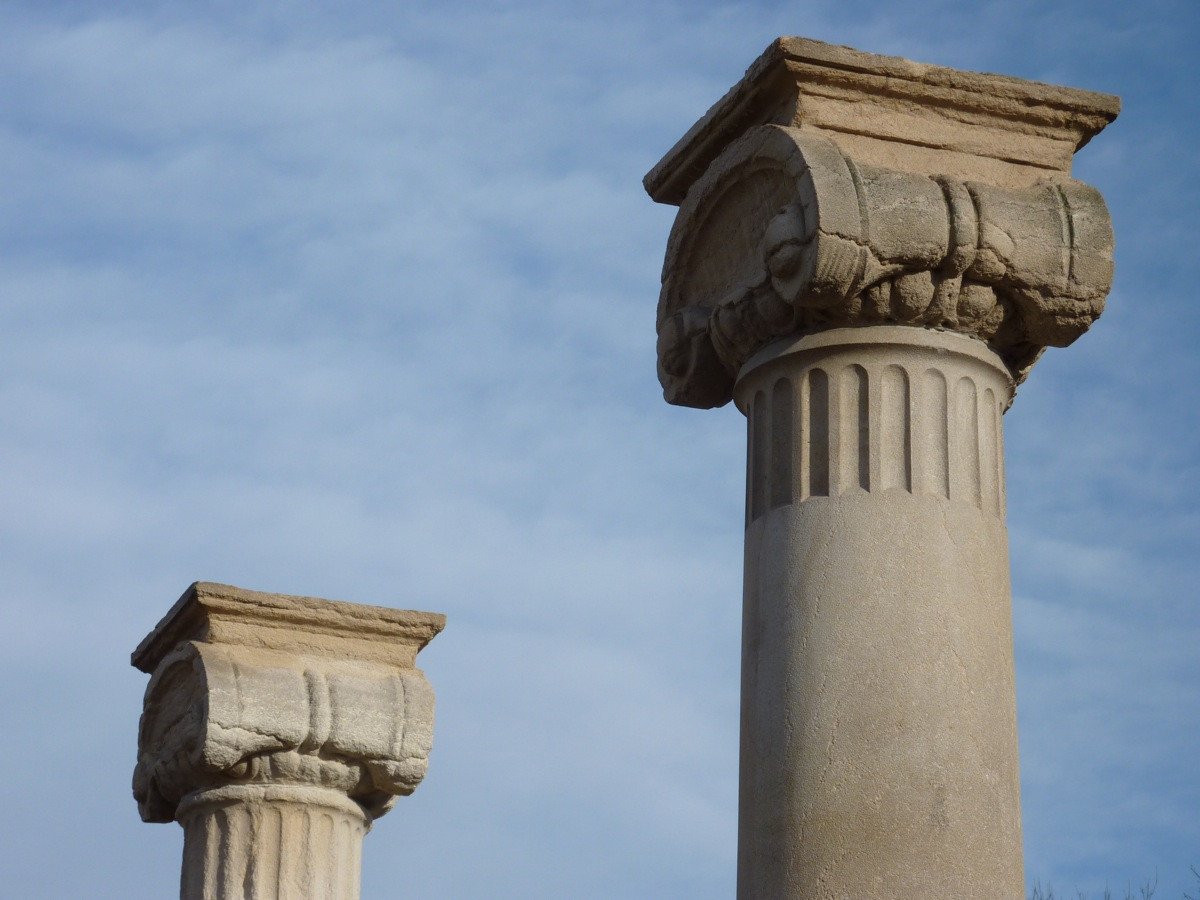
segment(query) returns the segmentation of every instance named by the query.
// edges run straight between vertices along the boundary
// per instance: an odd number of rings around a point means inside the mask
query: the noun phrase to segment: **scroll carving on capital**
[[[678,213],[668,245],[658,312],[658,368],[666,399],[673,404],[709,409],[729,402],[738,372],[752,355],[774,341],[836,327],[897,324],[958,332],[981,340],[1000,356],[1018,382],[1024,378],[1046,346],[1068,346],[1101,314],[1112,279],[1113,233],[1101,194],[1082,182],[1061,176],[1026,187],[1007,187],[895,171],[857,163],[830,140],[803,128],[767,125],[756,128],[728,147],[690,189]]]
[[[140,724],[133,790],[144,821],[171,822],[188,794],[233,785],[294,785],[330,788],[357,802],[368,822],[386,812],[399,796],[411,794],[425,775],[433,738],[434,692],[422,672],[411,664],[416,652],[442,628],[444,616],[251,591],[200,582],[192,586],[134,654],[135,664],[151,673]]]
[[[139,737],[139,754],[133,787],[142,817],[148,821],[172,821],[179,801],[191,791],[234,783],[292,783],[334,787],[357,801],[371,818],[383,814],[398,796],[412,793],[425,774],[432,742],[434,702],[432,690],[421,671],[386,668],[377,664],[294,657],[255,648],[216,646],[188,641],[163,661],[149,684]]]

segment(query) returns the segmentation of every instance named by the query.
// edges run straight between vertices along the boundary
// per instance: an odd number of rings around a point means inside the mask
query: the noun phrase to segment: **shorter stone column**
[[[422,672],[414,667],[416,654],[444,627],[443,615],[256,592],[212,583],[194,583],[131,656],[133,665],[150,675],[139,732],[139,749],[133,787],[144,822],[178,821],[186,831],[180,892],[184,900],[303,898],[350,900],[359,896],[362,837],[398,796],[411,794],[425,773],[432,742],[434,695]]]

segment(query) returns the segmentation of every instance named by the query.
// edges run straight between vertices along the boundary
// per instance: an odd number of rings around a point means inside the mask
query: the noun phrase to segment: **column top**
[[[304,785],[340,790],[372,819],[384,814],[398,796],[412,793],[424,776],[432,743],[434,700],[431,687],[415,663],[416,653],[444,627],[444,615],[245,590],[228,585],[200,582],[192,584],[132,654],[133,665],[150,674],[139,731],[133,789],[144,821],[170,822],[189,793],[232,785]]]
[[[800,127],[820,133],[858,161],[899,171],[983,181],[1002,187],[1024,187],[1051,175],[1070,175],[1073,154],[1117,116],[1121,101],[1115,96],[1006,76],[924,64],[799,37],[777,38],[748,68],[744,77],[710,108],[645,176],[643,184],[653,200],[677,206],[722,151],[753,127],[769,124]]]
[[[315,598],[253,591],[219,583],[197,582],[191,585],[131,655],[131,663],[143,672],[152,674],[163,658],[182,642],[191,641],[252,647],[322,656],[337,656],[412,667],[417,653],[445,627],[444,614],[396,609]]]
[[[666,248],[657,318],[659,378],[669,403],[706,409],[730,402],[737,373],[749,358],[772,342],[835,328],[888,325],[958,332],[980,341],[1001,357],[1016,382],[1022,382],[1046,347],[1068,347],[1102,313],[1114,272],[1111,218],[1099,191],[1070,177],[1073,154],[1118,114],[1119,98],[1003,76],[966,72],[795,38],[779,38],[750,68],[744,78],[697,123],[644,180],[653,199],[680,206]]]

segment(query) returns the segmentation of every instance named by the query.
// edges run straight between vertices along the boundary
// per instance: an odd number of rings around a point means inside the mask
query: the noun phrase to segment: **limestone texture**
[[[1113,235],[1107,207],[1097,190],[1069,177],[1071,154],[1117,113],[1117,98],[995,76],[965,73],[793,38],[781,38],[646,177],[652,197],[681,205],[668,244],[657,318],[659,375],[668,403],[707,408],[729,403],[738,371],[749,356],[775,339],[835,327],[894,323],[958,331],[986,341],[1020,382],[1046,347],[1069,345],[1101,314],[1112,281]]]
[[[762,124],[797,126],[825,135],[862,163],[919,174],[935,173],[1007,187],[1023,187],[1051,175],[1070,175],[1073,154],[1118,116],[1121,101],[1114,96],[993,74],[964,71],[871,53],[800,37],[779,37],[749,67],[744,77],[700,119],[646,175],[643,186],[655,201],[679,206],[690,188],[724,149],[747,131]]]
[[[1023,897],[1023,880],[1002,418],[1043,350],[1079,339],[1102,312],[1112,279],[1114,242],[1110,217],[1098,191],[1070,177],[1073,154],[1118,114],[1118,98],[995,75],[956,71],[797,38],[780,38],[645,177],[652,199],[680,206],[667,246],[657,313],[658,372],[667,402],[702,409],[735,402],[748,427],[738,877],[740,900],[799,898]]]
[[[748,415],[750,434],[743,630],[739,896],[756,898],[875,897],[1017,897],[1023,895],[1017,747],[1001,419],[1014,387],[1005,365],[979,342],[959,335],[902,327],[841,328],[774,345],[748,364],[738,384],[737,404]]]
[[[151,675],[144,701],[133,786],[141,817],[147,822],[179,821],[186,833],[180,896],[205,900],[236,898],[357,898],[362,838],[374,820],[388,811],[398,797],[412,792],[425,775],[432,743],[434,700],[432,689],[414,662],[417,652],[445,626],[441,615],[250,591],[219,584],[195,583],[132,654],[133,665]]]

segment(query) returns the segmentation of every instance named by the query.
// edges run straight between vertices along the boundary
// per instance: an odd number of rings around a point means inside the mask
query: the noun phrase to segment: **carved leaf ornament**
[[[1069,346],[1101,314],[1113,276],[1113,236],[1110,217],[1101,195],[1089,185],[1063,176],[1018,189],[857,164],[831,141],[803,128],[764,124],[730,145],[690,189],[679,211],[668,243],[658,313],[658,371],[667,401],[679,405],[710,409],[729,402],[738,371],[754,353],[777,340],[837,327],[894,324],[953,331],[980,339],[999,355],[1019,383],[1047,346]]]

